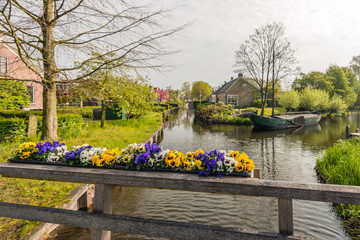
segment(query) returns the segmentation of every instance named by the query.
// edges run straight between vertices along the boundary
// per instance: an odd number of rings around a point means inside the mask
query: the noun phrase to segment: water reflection
[[[321,155],[322,151],[340,139],[345,139],[345,127],[349,124],[354,132],[360,125],[360,115],[353,115],[349,117],[340,117],[323,119],[318,125],[310,127],[277,131],[258,131],[249,126],[223,125],[205,125],[195,119],[193,111],[184,111],[172,116],[166,127],[161,145],[165,148],[178,150],[183,152],[196,150],[201,147],[204,151],[217,149],[245,151],[254,161],[256,166],[261,172],[261,178],[266,179],[283,180],[297,182],[312,183],[317,182],[317,176],[313,169],[317,158]],[[234,228],[251,229],[266,232],[277,232],[277,200],[272,198],[263,198],[165,190],[157,189],[147,189],[127,187],[117,187],[114,196],[114,213],[132,216],[215,225]],[[320,239],[349,239],[342,229],[342,223],[336,215],[331,204],[319,202],[301,201],[294,201],[294,230],[296,235],[307,236]],[[57,239],[88,239],[88,231],[69,228],[59,234]],[[132,236],[119,233],[112,233],[113,239],[150,239],[142,236]]]

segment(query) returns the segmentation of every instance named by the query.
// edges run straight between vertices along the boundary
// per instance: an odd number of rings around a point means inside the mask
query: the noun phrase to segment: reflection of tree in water
[[[183,125],[185,129],[187,129],[191,128],[191,125],[193,121],[194,117],[193,111],[179,111],[177,112],[172,114],[168,116],[168,120],[164,123],[164,127],[169,129],[170,130],[176,126],[178,126]]]

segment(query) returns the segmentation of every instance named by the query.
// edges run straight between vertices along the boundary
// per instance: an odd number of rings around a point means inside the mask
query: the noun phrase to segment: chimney
[[[233,77],[231,77],[231,80],[233,80]]]
[[[238,77],[241,78],[243,78],[243,74],[242,73],[238,73]]]
[[[224,84],[226,84],[226,81],[224,81]]]

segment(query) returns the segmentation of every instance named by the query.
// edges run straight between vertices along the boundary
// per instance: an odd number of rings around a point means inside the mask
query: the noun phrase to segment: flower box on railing
[[[245,177],[250,177],[250,173],[255,167],[253,162],[244,152],[216,150],[208,152],[205,152],[200,149],[194,152],[188,152],[185,154],[175,150],[165,150],[155,144],[130,144],[125,148],[120,150],[119,148],[110,149],[94,147],[87,144],[79,146],[73,146],[71,150],[63,143],[61,145],[58,141],[34,144],[30,142],[20,145],[14,152],[13,158],[9,159],[9,162],[43,164],[47,164],[63,166],[109,168],[131,170],[158,171],[166,171],[188,173],[195,173],[201,176],[207,176],[211,175],[216,176],[231,175]]]

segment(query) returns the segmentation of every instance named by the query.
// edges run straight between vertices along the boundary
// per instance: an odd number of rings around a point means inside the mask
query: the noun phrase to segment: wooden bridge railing
[[[6,163],[0,163],[0,174],[5,177],[13,177],[95,184],[95,191],[93,212],[87,212],[14,204],[0,202],[0,216],[60,224],[92,229],[92,239],[110,239],[111,231],[117,231],[126,233],[177,239],[203,239],[307,239],[293,236],[293,222],[292,199],[353,204],[360,204],[360,187],[322,184],[308,184],[247,178],[231,177],[216,178],[212,177],[202,178],[194,174],[163,172],[131,171],[127,170],[63,167],[58,166]],[[112,215],[112,199],[113,189],[115,185],[170,189],[179,190],[254,196],[273,197],[278,199],[279,234],[273,233],[264,233],[226,228],[221,227],[141,218],[117,215]]]

